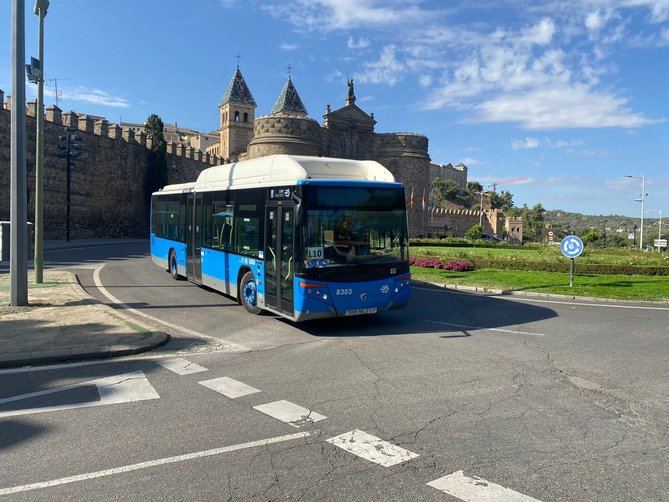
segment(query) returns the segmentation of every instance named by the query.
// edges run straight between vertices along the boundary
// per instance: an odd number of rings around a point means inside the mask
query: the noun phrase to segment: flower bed
[[[443,260],[436,258],[409,258],[410,265],[426,268],[432,268],[445,270],[458,271],[458,272],[471,271],[475,269],[474,265],[471,262],[458,260]]]

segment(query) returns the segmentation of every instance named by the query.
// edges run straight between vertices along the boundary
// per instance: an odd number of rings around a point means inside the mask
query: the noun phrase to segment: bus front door
[[[267,205],[266,210],[265,267],[265,305],[271,309],[277,310],[292,317],[294,313],[293,283],[295,265],[294,260],[294,228],[295,208],[293,204],[283,205]]]
[[[202,218],[203,208],[201,195],[194,194],[188,196],[187,203],[187,234],[186,238],[187,250],[187,275],[189,280],[198,283],[202,283],[201,270],[202,230]]]

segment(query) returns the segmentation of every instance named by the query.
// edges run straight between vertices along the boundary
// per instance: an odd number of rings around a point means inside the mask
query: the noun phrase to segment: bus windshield
[[[306,269],[341,267],[349,265],[388,264],[408,260],[407,222],[406,218],[404,192],[403,188],[309,186],[306,195],[306,220],[303,227],[303,264]]]

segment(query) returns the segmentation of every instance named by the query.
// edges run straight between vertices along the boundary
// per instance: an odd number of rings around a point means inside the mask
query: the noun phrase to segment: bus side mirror
[[[296,206],[296,220],[298,224],[302,225],[306,224],[306,211],[303,205],[301,203]]]

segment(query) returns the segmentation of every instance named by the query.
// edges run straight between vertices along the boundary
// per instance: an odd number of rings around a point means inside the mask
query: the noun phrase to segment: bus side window
[[[233,222],[233,213],[234,203],[230,203],[214,202],[212,206],[212,248],[228,251],[232,250]]]

